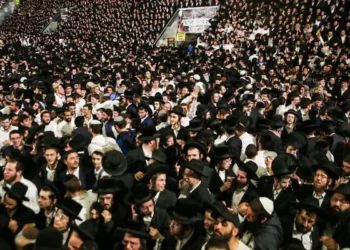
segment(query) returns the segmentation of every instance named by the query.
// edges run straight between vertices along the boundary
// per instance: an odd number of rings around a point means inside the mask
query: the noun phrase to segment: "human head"
[[[73,150],[70,150],[69,152],[68,150],[64,157],[64,162],[68,169],[77,169],[79,166],[79,156],[77,152]]]
[[[100,194],[99,197],[99,201],[101,205],[104,210],[110,210],[112,207],[114,203],[114,195],[111,193],[107,194]]]
[[[60,155],[58,149],[55,147],[46,147],[44,150],[44,156],[48,165],[51,166],[55,165],[59,159]]]
[[[49,111],[45,110],[41,112],[41,120],[43,124],[48,125],[51,121],[51,116]]]
[[[151,189],[156,190],[154,191],[160,192],[165,190],[166,182],[166,174],[164,173],[155,173],[150,180],[150,185]]]
[[[247,210],[246,219],[248,222],[265,223],[271,216],[274,210],[274,206],[272,201],[270,199],[263,197],[259,197],[261,198],[256,198],[250,202],[248,207]]]
[[[59,231],[62,232],[64,232],[68,230],[70,220],[69,218],[62,209],[59,209],[55,215],[54,220],[53,227]]]
[[[40,191],[39,193],[38,200],[39,207],[42,209],[52,210],[52,209],[55,205],[57,202],[57,198],[55,193],[47,186],[43,186]]]
[[[12,130],[9,135],[9,138],[14,148],[20,148],[23,144],[23,137],[22,133],[18,130]]]
[[[91,154],[92,163],[95,169],[100,169],[102,166],[102,161],[103,153],[100,151],[94,151],[92,155]]]
[[[304,208],[298,208],[296,212],[296,217],[295,222],[297,231],[302,233],[304,234],[311,231],[312,228],[315,224],[317,220],[317,215],[315,212],[308,210]]]
[[[214,230],[215,225],[216,221],[212,216],[212,211],[209,209],[208,208],[205,212],[204,217],[204,229],[208,232],[213,232]]]
[[[15,160],[11,160],[6,163],[4,170],[4,180],[5,182],[10,184],[11,185],[16,182],[20,180],[22,178],[23,170],[24,170],[23,166],[21,162]]]

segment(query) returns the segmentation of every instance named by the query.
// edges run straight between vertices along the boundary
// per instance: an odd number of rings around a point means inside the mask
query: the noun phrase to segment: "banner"
[[[177,33],[176,37],[176,41],[185,41],[186,37],[186,33]]]
[[[168,45],[168,47],[175,47],[175,38],[172,37],[167,39]]]
[[[181,19],[180,19],[178,28],[178,32],[196,33],[200,33],[210,27],[210,19],[214,18],[217,12],[218,7],[202,7],[204,8],[199,8],[187,9],[183,10]]]

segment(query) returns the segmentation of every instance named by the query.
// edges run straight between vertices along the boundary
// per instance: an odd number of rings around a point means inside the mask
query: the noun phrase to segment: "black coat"
[[[299,201],[306,200],[318,204],[318,200],[313,196],[314,189],[312,185],[303,185],[296,193],[296,197]],[[328,191],[326,193],[322,203],[320,207],[326,210],[328,210],[330,204],[330,200],[331,196]]]
[[[66,169],[65,164],[61,161],[59,160],[57,164],[55,173],[54,178],[54,182],[58,181],[60,177],[59,174]],[[47,181],[47,173],[46,166],[47,168],[47,163],[41,166],[41,179],[43,184],[46,179]]]
[[[205,237],[197,230],[195,228],[192,236],[189,240],[181,249],[182,250],[201,250],[202,247],[206,241]],[[169,238],[163,241],[161,248],[161,250],[172,250],[176,249],[177,241],[177,240],[175,237],[171,236]]]
[[[286,190],[281,190],[275,201],[274,198],[273,191],[274,177],[269,176],[265,176],[260,179],[258,184],[258,188],[261,197],[266,197],[274,201],[274,206],[276,213],[280,216],[284,215],[288,215],[290,202],[295,201],[295,199],[294,195],[292,191],[288,189]]]
[[[177,139],[181,139],[185,141],[187,141],[189,138],[188,131],[185,127],[181,126],[179,131],[178,132],[176,137],[172,128],[172,125],[169,125],[159,130],[160,133],[164,136],[170,134],[172,134],[174,136],[175,140]]]
[[[293,234],[293,232],[295,217],[291,218],[287,216],[285,216],[280,218],[281,223],[283,230],[283,241],[282,246],[284,246],[288,244],[292,238]],[[317,226],[316,223],[313,227],[313,231],[311,232],[312,246],[312,250],[318,250],[322,249],[322,244],[320,240],[321,237]]]
[[[220,177],[218,172],[214,169],[211,174],[210,179],[209,188],[210,192],[214,194],[215,195],[217,200],[226,200],[229,192],[228,190],[223,192],[220,189],[224,183]],[[227,181],[227,177],[231,177],[235,176],[234,172],[230,169],[229,170],[225,170],[225,177],[224,181],[226,182]]]
[[[260,120],[262,120],[264,118],[262,114],[255,108],[253,108],[250,113],[249,117],[251,117],[252,121],[252,123],[251,128],[254,129],[256,128],[256,124],[258,124]]]
[[[263,131],[260,135],[261,136],[265,134],[270,135],[271,137],[271,147],[266,149],[267,150],[277,152],[275,153],[280,154],[284,152],[283,146],[281,138],[277,136],[272,132],[269,130],[265,130],[267,131]]]
[[[234,155],[235,157],[239,158],[241,153],[242,146],[242,142],[240,138],[238,136],[234,136],[230,138],[225,142],[223,144],[228,146],[229,148],[230,153]]]
[[[245,221],[241,224],[240,228],[240,232],[244,233],[249,232],[253,233],[254,239],[254,250],[278,250],[283,240],[283,231],[280,220],[274,212],[271,217],[263,224],[251,223]],[[249,242],[242,242],[244,243],[249,246]]]
[[[258,197],[259,197],[259,193],[256,187],[251,183],[250,182],[248,188],[242,197],[241,201],[238,203],[246,202],[248,203],[254,199]],[[231,206],[232,202],[233,195],[237,185],[233,182],[227,196],[226,203],[229,206]]]
[[[135,162],[138,161],[146,161],[146,160],[142,147],[139,147],[135,149],[130,151],[129,152],[126,158],[127,158],[128,168],[130,170],[135,174],[137,172],[141,170],[135,168]]]
[[[198,202],[202,205],[207,204],[212,202],[212,196],[209,192],[207,188],[206,189],[202,183],[192,192],[188,194],[187,198],[192,199]]]
[[[96,177],[93,171],[86,171],[81,167],[79,167],[79,179],[81,183],[83,189],[86,190],[92,189],[92,188],[96,181]],[[65,168],[61,170],[58,174],[58,181],[63,181],[65,178],[67,174],[67,168],[65,165]]]
[[[166,189],[164,191],[160,192],[159,196],[156,203],[156,207],[161,208],[167,210],[170,208],[174,207],[177,199],[175,194],[172,192]]]
[[[333,239],[339,244],[340,248],[341,249],[350,247],[350,242],[349,238],[350,234],[350,211],[347,211],[341,218],[333,234]]]

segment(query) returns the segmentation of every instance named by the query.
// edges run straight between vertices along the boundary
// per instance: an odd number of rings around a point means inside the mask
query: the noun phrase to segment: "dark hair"
[[[126,120],[122,119],[123,120],[114,123],[117,127],[121,129],[125,128],[127,124]]]
[[[90,240],[88,241],[84,241],[82,245],[80,246],[79,250],[99,250],[99,246],[98,245],[95,241]]]
[[[256,216],[258,221],[259,222],[260,222],[266,218],[270,218],[271,216],[264,208],[261,203],[259,199],[260,198],[257,198],[253,200],[249,203],[249,205]]]
[[[9,157],[9,159],[13,160],[17,160],[19,159],[21,154],[20,150],[16,149],[14,149],[14,148],[6,152],[5,156]]]
[[[214,236],[208,241],[205,247],[205,250],[217,249],[224,250],[228,250],[230,249],[226,239],[224,237],[220,237]]]
[[[70,150],[66,152],[63,157],[64,160],[67,160],[68,156],[73,153],[74,153],[78,154],[76,150]]]
[[[12,130],[9,134],[9,138],[11,138],[11,135],[16,134],[20,134],[22,137],[23,134],[18,130]]]
[[[49,196],[48,196],[51,201],[53,201],[59,197],[56,197],[56,195],[52,190],[51,188],[47,186],[43,186],[41,189],[41,191],[49,192]]]
[[[249,144],[246,148],[245,153],[248,159],[250,159],[256,156],[257,154],[257,147],[253,144]]]
[[[64,187],[65,187],[67,192],[74,193],[79,191],[82,190],[79,180],[76,176],[72,175],[74,176],[70,176],[72,177],[68,179],[70,180],[64,181]]]
[[[104,154],[100,151],[97,150],[92,153],[93,156],[93,154],[98,155],[102,157],[103,157]]]
[[[90,124],[89,127],[92,131],[94,134],[101,134],[102,132],[102,124]]]
[[[92,105],[90,104],[86,104],[82,107],[84,107],[88,108],[88,110],[92,111]]]

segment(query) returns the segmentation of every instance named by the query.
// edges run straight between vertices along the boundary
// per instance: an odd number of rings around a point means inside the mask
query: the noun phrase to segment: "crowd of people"
[[[0,186],[0,248],[6,250],[20,249],[51,250],[73,249],[178,250],[222,249],[237,250],[303,250],[334,250],[350,248],[350,91],[349,87],[350,33],[349,2],[345,0],[316,0],[247,1],[228,0],[98,1],[25,0],[0,27],[0,36],[4,44],[0,52],[0,164],[2,168]],[[217,15],[210,20],[211,26],[199,36],[196,44],[177,47],[153,47],[159,35],[177,8],[219,6]],[[60,22],[56,33],[42,35],[43,29],[61,8],[68,8],[68,17]]]

